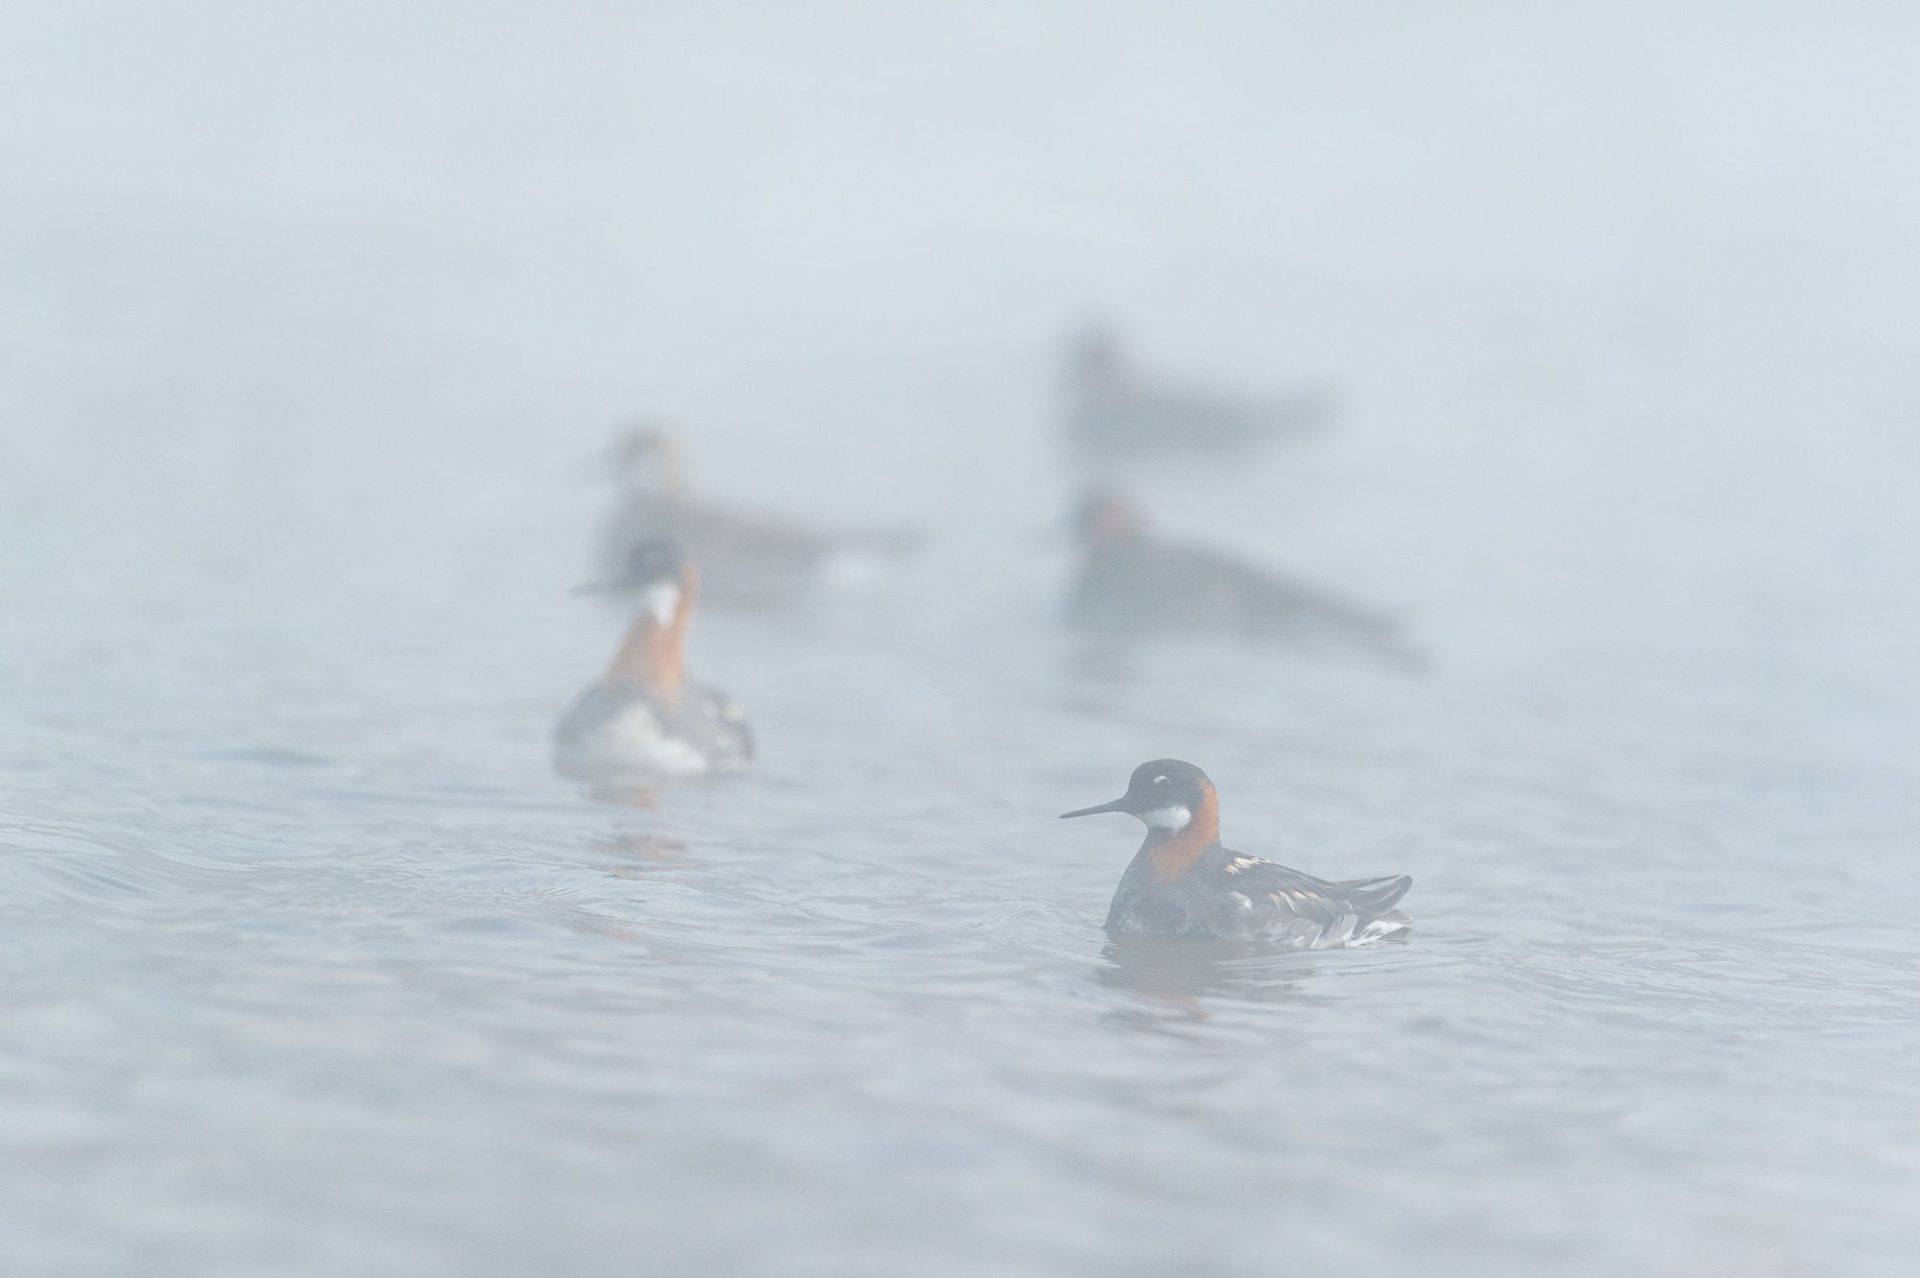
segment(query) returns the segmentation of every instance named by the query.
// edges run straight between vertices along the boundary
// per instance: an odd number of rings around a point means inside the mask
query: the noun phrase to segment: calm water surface
[[[1406,283],[1390,261],[1324,273],[1223,250],[1189,356],[1257,381],[1296,370],[1235,341],[1275,312],[1237,279],[1299,293],[1299,372],[1338,371],[1350,393],[1342,430],[1224,474],[1175,465],[1135,479],[1168,523],[1403,608],[1434,657],[1428,674],[1227,645],[1111,652],[1076,644],[1053,623],[1066,557],[1052,536],[1074,481],[1047,441],[1046,346],[1084,300],[1067,280],[982,286],[923,319],[879,285],[893,223],[862,228],[864,291],[819,296],[824,320],[741,318],[665,267],[680,315],[637,311],[588,259],[603,251],[644,293],[643,240],[573,238],[607,141],[574,136],[559,158],[502,128],[575,184],[554,198],[476,214],[451,238],[428,185],[375,197],[317,159],[241,217],[224,197],[130,212],[82,182],[9,214],[23,285],[5,300],[0,483],[0,1267],[11,1273],[439,1273],[1126,1274],[1283,1272],[1798,1274],[1910,1272],[1920,1237],[1920,940],[1920,786],[1912,366],[1860,314],[1899,315],[1912,253],[1868,275],[1747,274],[1685,232],[1636,231],[1571,282],[1552,243],[1520,243],[1508,274]],[[940,533],[925,555],[880,589],[795,618],[701,617],[695,667],[749,707],[765,750],[750,776],[670,789],[648,810],[593,801],[550,775],[545,733],[622,624],[565,593],[584,570],[600,496],[579,465],[614,415],[659,397],[712,420],[695,460],[714,488],[827,517],[918,515]],[[1330,876],[1411,872],[1412,941],[1365,951],[1246,957],[1193,946],[1113,948],[1097,928],[1137,829],[1053,815],[1115,795],[1135,762],[1191,757],[1220,783],[1228,842]],[[990,220],[973,227],[1009,279],[1060,262],[1062,240]],[[468,90],[518,46],[510,23],[440,72]],[[1129,304],[1199,315],[1195,296],[1154,275],[1127,277]],[[1757,235],[1791,239],[1804,209],[1741,204]],[[1716,170],[1726,208],[1791,174]],[[1377,227],[1326,233],[1361,264]],[[1453,225],[1467,259],[1500,235]],[[1872,231],[1871,190],[1837,190]],[[817,280],[768,282],[791,307]]]

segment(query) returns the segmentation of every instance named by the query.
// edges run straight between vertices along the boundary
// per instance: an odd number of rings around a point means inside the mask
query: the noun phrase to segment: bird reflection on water
[[[616,878],[641,878],[653,869],[683,861],[689,846],[682,840],[671,836],[648,832],[629,831],[609,835],[595,842],[595,849],[614,861],[608,872]]]
[[[1318,965],[1298,951],[1276,951],[1273,947],[1222,938],[1129,935],[1111,938],[1102,949],[1102,964],[1093,975],[1103,987],[1124,991],[1154,1005],[1160,1012],[1176,1012],[1203,1021],[1208,1015],[1203,1001],[1216,997],[1263,1003],[1297,1002],[1307,997],[1303,985],[1317,973]]]

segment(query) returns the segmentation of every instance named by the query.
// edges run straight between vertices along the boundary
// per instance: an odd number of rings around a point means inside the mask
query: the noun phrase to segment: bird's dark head
[[[672,621],[691,600],[697,583],[697,578],[692,562],[680,545],[671,539],[657,538],[635,544],[628,552],[618,573],[610,579],[579,587],[576,593],[606,595],[636,599],[643,610],[662,625]]]
[[[1200,768],[1180,760],[1160,759],[1141,764],[1132,774],[1126,794],[1107,803],[1062,814],[1063,819],[1112,812],[1131,814],[1153,829],[1171,832],[1180,832],[1200,821],[1217,825],[1218,799],[1212,782]]]
[[[691,561],[678,543],[670,539],[662,538],[640,543],[631,549],[620,579],[627,589],[637,596],[643,608],[658,621],[665,623],[678,615],[684,602],[689,600],[694,588],[694,571]]]

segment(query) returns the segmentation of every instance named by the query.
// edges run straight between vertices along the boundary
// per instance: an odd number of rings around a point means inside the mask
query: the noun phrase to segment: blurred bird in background
[[[599,562],[602,573],[617,575],[637,547],[662,537],[674,539],[700,567],[707,599],[716,606],[748,610],[789,608],[823,594],[868,583],[883,572],[889,563],[921,546],[924,535],[908,527],[822,528],[780,515],[737,509],[703,500],[690,490],[685,452],[678,439],[655,423],[639,423],[621,430],[603,455],[605,469],[619,490],[601,537]]]
[[[1088,631],[1130,636],[1215,633],[1264,640],[1283,640],[1313,647],[1361,652],[1405,666],[1418,667],[1423,661],[1393,618],[1328,591],[1242,562],[1223,553],[1158,537],[1137,504],[1118,492],[1096,487],[1082,496],[1073,520],[1082,558],[1068,592],[1067,615],[1070,624]]]

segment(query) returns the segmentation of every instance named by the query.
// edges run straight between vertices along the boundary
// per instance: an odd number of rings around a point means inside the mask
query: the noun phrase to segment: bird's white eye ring
[[[1164,786],[1170,784],[1169,778],[1163,774],[1154,778],[1154,785]]]

